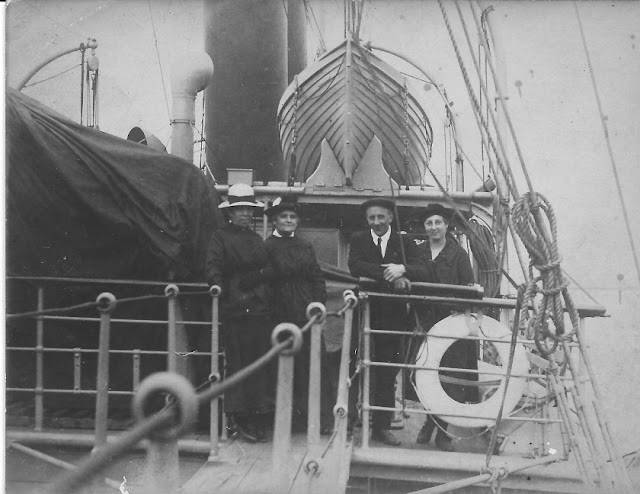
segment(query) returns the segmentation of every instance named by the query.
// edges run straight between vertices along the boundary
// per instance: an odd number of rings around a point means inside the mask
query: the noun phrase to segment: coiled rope
[[[524,304],[531,304],[538,293],[542,295],[542,299],[533,317],[534,340],[539,351],[544,355],[549,355],[555,351],[561,339],[570,339],[577,330],[579,319],[577,311],[568,292],[560,265],[557,242],[557,224],[553,208],[541,193],[525,193],[516,201],[512,209],[513,224],[530,257],[530,276],[524,294]],[[547,237],[541,229],[541,225],[533,218],[536,211],[543,213],[550,230],[550,237]],[[565,332],[563,298],[573,326],[572,332]],[[525,326],[527,315],[525,310],[521,314],[521,327]],[[550,339],[554,342],[550,347],[545,344],[545,339]],[[534,278],[533,268],[540,274]],[[553,322],[554,332],[549,326],[549,322]]]

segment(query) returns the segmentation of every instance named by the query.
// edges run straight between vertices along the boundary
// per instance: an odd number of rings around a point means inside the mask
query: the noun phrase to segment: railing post
[[[41,431],[43,427],[43,389],[44,385],[43,380],[43,352],[44,344],[43,340],[44,330],[44,320],[42,315],[38,315],[36,319],[36,368],[35,403],[35,422],[34,427],[36,431]],[[37,292],[37,311],[44,311],[44,288],[38,285]]]
[[[340,420],[346,421],[348,413],[349,373],[349,365],[351,350],[351,339],[354,307],[357,305],[357,299],[353,291],[349,290],[343,293],[344,300],[347,305],[344,315],[344,327],[338,383],[337,398],[334,413],[335,418],[334,431],[338,431],[342,445],[346,440],[346,427],[340,427]]]
[[[169,372],[177,372],[177,348],[176,343],[177,339],[176,330],[176,311],[177,297],[179,293],[179,288],[174,284],[168,284],[165,289],[165,294],[168,298],[168,317],[167,350],[167,368]]]
[[[273,466],[274,492],[288,492],[288,481],[291,452],[291,428],[292,406],[292,396],[294,372],[294,354],[302,347],[302,334],[299,328],[291,323],[281,323],[273,330],[271,339],[274,346],[289,337],[293,337],[293,342],[291,347],[281,351],[279,355],[278,366],[278,373],[273,448]]]
[[[150,441],[147,450],[144,478],[144,493],[149,494],[177,494],[180,487],[178,446],[177,441],[179,437],[192,428],[197,419],[198,407],[198,399],[193,388],[186,378],[175,373],[161,372],[152,375],[142,382],[134,398],[132,406],[134,415],[138,421],[145,420],[147,414],[146,405],[149,398],[159,393],[166,393],[171,396],[173,405],[179,408],[177,415],[179,422],[169,428],[156,431],[149,436]]]
[[[220,381],[218,356],[219,350],[219,297],[221,293],[221,288],[215,284],[209,290],[212,300],[211,350],[210,375],[210,385],[213,386]],[[219,397],[214,397],[210,403],[210,450],[208,460],[209,462],[217,460],[219,455],[219,435],[218,431],[219,413]]]
[[[308,404],[307,443],[308,449],[318,446],[320,442],[320,417],[321,395],[321,361],[322,329],[326,319],[326,309],[324,305],[315,301],[307,307],[306,314],[308,319],[310,319],[319,312],[320,316],[311,327],[309,382],[308,391]]]
[[[367,449],[369,445],[370,413],[370,401],[371,361],[370,340],[371,336],[370,317],[370,305],[368,299],[364,299],[363,336],[363,392],[362,415],[362,448]]]
[[[96,407],[95,416],[95,427],[94,450],[95,450],[106,443],[108,414],[109,372],[110,330],[111,315],[116,305],[116,299],[113,294],[105,292],[99,295],[96,300],[98,304],[98,310],[100,313],[100,325],[98,358]]]

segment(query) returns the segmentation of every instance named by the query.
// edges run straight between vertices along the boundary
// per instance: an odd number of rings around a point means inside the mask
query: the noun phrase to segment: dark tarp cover
[[[166,279],[170,269],[179,281],[202,281],[207,239],[222,220],[216,205],[220,202],[212,182],[188,161],[75,123],[28,97],[9,88],[6,97],[6,133],[7,275],[156,279]]]

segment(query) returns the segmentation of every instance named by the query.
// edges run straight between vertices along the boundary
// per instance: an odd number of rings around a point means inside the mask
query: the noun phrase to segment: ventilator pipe
[[[195,100],[197,93],[205,89],[211,80],[214,68],[211,58],[205,52],[191,52],[181,55],[172,65],[172,75],[171,79],[173,104],[171,124],[172,128],[172,154],[193,162],[193,127],[195,123]]]

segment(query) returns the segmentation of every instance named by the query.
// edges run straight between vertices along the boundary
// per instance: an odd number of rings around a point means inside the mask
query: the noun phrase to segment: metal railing
[[[604,316],[604,308],[579,307],[580,329],[576,334],[561,339],[560,351],[564,354],[565,362],[562,373],[553,355],[534,360],[540,369],[538,373],[519,374],[515,373],[449,367],[383,362],[372,360],[372,338],[379,335],[413,338],[415,334],[409,331],[394,331],[380,328],[372,329],[370,309],[372,301],[402,301],[413,304],[428,303],[481,312],[486,308],[516,309],[514,327],[511,331],[511,348],[520,343],[535,349],[534,342],[524,337],[517,337],[521,329],[519,314],[521,308],[516,300],[462,298],[407,294],[403,295],[361,290],[359,296],[362,317],[361,334],[361,356],[358,363],[361,368],[362,449],[367,450],[370,446],[369,441],[371,412],[395,412],[436,416],[487,419],[483,416],[457,413],[450,410],[433,408],[423,409],[400,407],[387,407],[372,405],[371,400],[371,368],[387,368],[421,370],[433,372],[448,371],[463,372],[467,374],[493,374],[504,378],[508,381],[509,377],[542,380],[546,382],[547,398],[536,405],[541,416],[511,416],[508,409],[502,416],[502,404],[497,417],[495,428],[501,421],[530,422],[542,425],[543,430],[541,446],[537,449],[542,456],[511,472],[505,468],[499,469],[491,468],[489,463],[492,451],[487,451],[487,467],[477,476],[418,491],[413,494],[444,492],[485,482],[494,484],[502,482],[510,473],[543,464],[567,459],[570,452],[574,452],[578,468],[586,485],[592,488],[597,486],[607,492],[612,492],[611,488],[625,488],[625,477],[619,473],[613,457],[608,466],[598,451],[594,437],[599,426],[606,443],[606,425],[599,416],[587,415],[585,407],[585,384],[592,381],[585,371],[588,365],[588,358],[584,346],[584,317]],[[560,423],[564,451],[561,455],[546,451],[545,427]],[[499,339],[487,337],[483,334],[456,337],[421,332],[420,336],[427,339],[463,339],[482,342],[506,342]],[[550,418],[548,407],[554,400],[559,411],[559,419]],[[587,469],[586,462],[590,462],[596,469],[595,480]],[[583,437],[586,445],[576,439],[580,433]],[[494,447],[494,430],[490,447]],[[598,415],[598,407],[594,406],[595,415]],[[513,349],[510,354],[509,365],[513,356]],[[448,379],[440,375],[440,381]],[[580,361],[579,366],[575,361],[577,357]]]
[[[211,369],[208,382],[213,382],[219,378],[218,360],[225,355],[218,349],[218,302],[220,291],[218,287],[211,289],[205,284],[195,283],[169,283],[135,280],[116,280],[27,277],[8,277],[10,283],[27,283],[36,287],[36,311],[7,315],[8,325],[19,319],[35,319],[35,346],[6,346],[6,352],[33,353],[35,357],[35,386],[8,386],[6,390],[15,394],[33,393],[34,415],[34,429],[36,433],[43,431],[45,414],[44,395],[71,395],[96,396],[93,445],[98,448],[106,443],[109,419],[109,396],[134,396],[140,384],[142,361],[144,357],[166,357],[165,369],[176,373],[178,366],[178,358],[185,355],[178,353],[176,337],[180,326],[210,327],[212,352],[188,351],[189,357],[211,359]],[[163,293],[142,295],[117,299],[111,292],[100,293],[94,301],[62,307],[45,308],[45,289],[61,285],[68,286],[72,285],[91,286],[138,287],[147,290],[157,290],[164,287]],[[126,349],[111,349],[112,330],[125,331],[142,325],[166,327],[166,350],[153,350],[136,348]],[[82,333],[96,323],[99,327],[97,348],[63,347],[44,346],[45,334],[63,329],[59,326],[49,327],[46,322],[65,323],[83,323]],[[167,319],[146,319],[114,318],[113,314],[118,306],[149,300],[166,300]],[[45,386],[45,375],[52,370],[59,371],[63,364],[57,358],[54,363],[56,370],[45,367],[45,354],[73,354],[71,388]],[[181,320],[178,302],[180,297],[209,296],[212,302],[212,321]],[[131,355],[131,389],[111,390],[110,367],[109,362],[112,355]],[[82,359],[84,355],[97,355],[95,371],[96,383],[95,389],[83,389],[82,384],[83,366]],[[217,450],[218,401],[212,404],[211,416],[214,421],[216,434],[212,434],[211,452],[215,455]],[[85,310],[97,308],[98,317],[72,315],[79,310]],[[93,374],[93,369],[84,371]],[[181,294],[180,287],[185,290]]]
[[[150,439],[147,457],[146,485],[150,492],[178,492],[178,470],[176,449],[177,439],[192,427],[196,417],[198,404],[210,402],[247,379],[277,358],[279,362],[273,449],[273,492],[283,492],[289,480],[287,466],[291,444],[291,418],[293,375],[293,357],[302,345],[304,335],[307,331],[312,330],[312,354],[317,354],[311,360],[309,404],[311,413],[308,418],[308,448],[312,449],[319,441],[319,367],[320,343],[319,332],[327,314],[323,304],[313,303],[307,309],[308,322],[301,328],[291,323],[280,323],[272,332],[272,348],[256,361],[222,381],[213,383],[209,388],[197,393],[186,379],[173,373],[156,373],[142,382],[134,398],[133,408],[137,421],[137,425],[114,441],[97,450],[74,470],[69,472],[53,486],[52,492],[73,492],[144,438]],[[159,393],[169,394],[173,399],[166,407],[151,416],[146,414],[146,406],[150,399]],[[311,477],[318,472],[308,461],[304,469]],[[354,297],[352,293],[348,305],[353,304]],[[211,458],[216,456],[217,450],[212,449]],[[340,419],[343,415],[336,412]],[[341,423],[338,419],[336,427]]]
[[[37,287],[38,298],[36,311],[7,315],[9,321],[24,318],[36,318],[36,345],[32,347],[8,347],[9,351],[34,352],[36,359],[36,388],[9,388],[16,392],[33,392],[36,411],[35,430],[42,430],[44,410],[43,394],[61,392],[96,395],[95,427],[92,453],[78,468],[13,441],[9,446],[69,471],[52,488],[52,492],[71,492],[84,484],[113,461],[144,439],[148,439],[145,484],[151,492],[177,492],[179,475],[177,439],[193,427],[199,404],[210,403],[210,442],[208,460],[213,461],[219,458],[219,399],[225,391],[239,384],[278,357],[279,362],[273,452],[274,492],[279,492],[289,480],[286,466],[291,446],[291,418],[294,354],[301,347],[305,332],[311,331],[307,437],[308,454],[303,468],[309,478],[309,491],[324,492],[317,482],[322,464],[332,457],[326,453],[333,447],[346,441],[347,388],[343,385],[339,393],[338,405],[334,408],[335,429],[326,447],[320,444],[320,394],[322,339],[321,333],[327,315],[344,317],[347,337],[343,357],[348,362],[349,336],[354,306],[357,300],[353,292],[345,292],[345,307],[329,315],[322,304],[312,302],[307,309],[308,322],[301,328],[289,323],[278,324],[272,334],[272,348],[258,360],[222,381],[218,367],[218,322],[220,287],[214,286],[210,290],[193,292],[184,295],[211,295],[211,322],[203,322],[211,327],[211,352],[189,352],[189,355],[209,356],[211,360],[209,379],[196,389],[183,377],[175,373],[177,367],[176,326],[181,323],[204,324],[198,321],[179,321],[177,300],[181,295],[178,285],[168,284],[161,295],[148,295],[119,300],[111,293],[103,292],[92,302],[45,310],[43,285]],[[122,324],[139,323],[167,325],[167,350],[114,350],[110,348],[112,325],[115,321]],[[48,348],[44,346],[45,324],[47,320],[99,322],[99,348]],[[74,352],[74,389],[47,389],[44,385],[45,366],[43,356],[47,352]],[[109,395],[133,395],[132,407],[137,423],[131,430],[107,442]],[[167,320],[112,318],[114,311],[119,304],[153,298],[167,300]],[[110,391],[109,358],[111,354],[131,354],[133,361],[134,389],[130,391]],[[81,389],[79,360],[84,352],[97,354],[95,390]],[[140,356],[147,355],[165,355],[167,372],[153,374],[140,382]],[[110,280],[93,280],[20,278],[31,283],[116,283]],[[162,410],[149,414],[149,403],[160,393],[170,400]],[[92,307],[98,310],[99,318],[61,315]],[[336,481],[324,474],[322,485]],[[188,284],[189,289],[200,289],[206,285]],[[116,482],[106,478],[106,484],[115,487]],[[117,283],[143,284],[118,279]],[[151,286],[163,286],[152,282]]]

